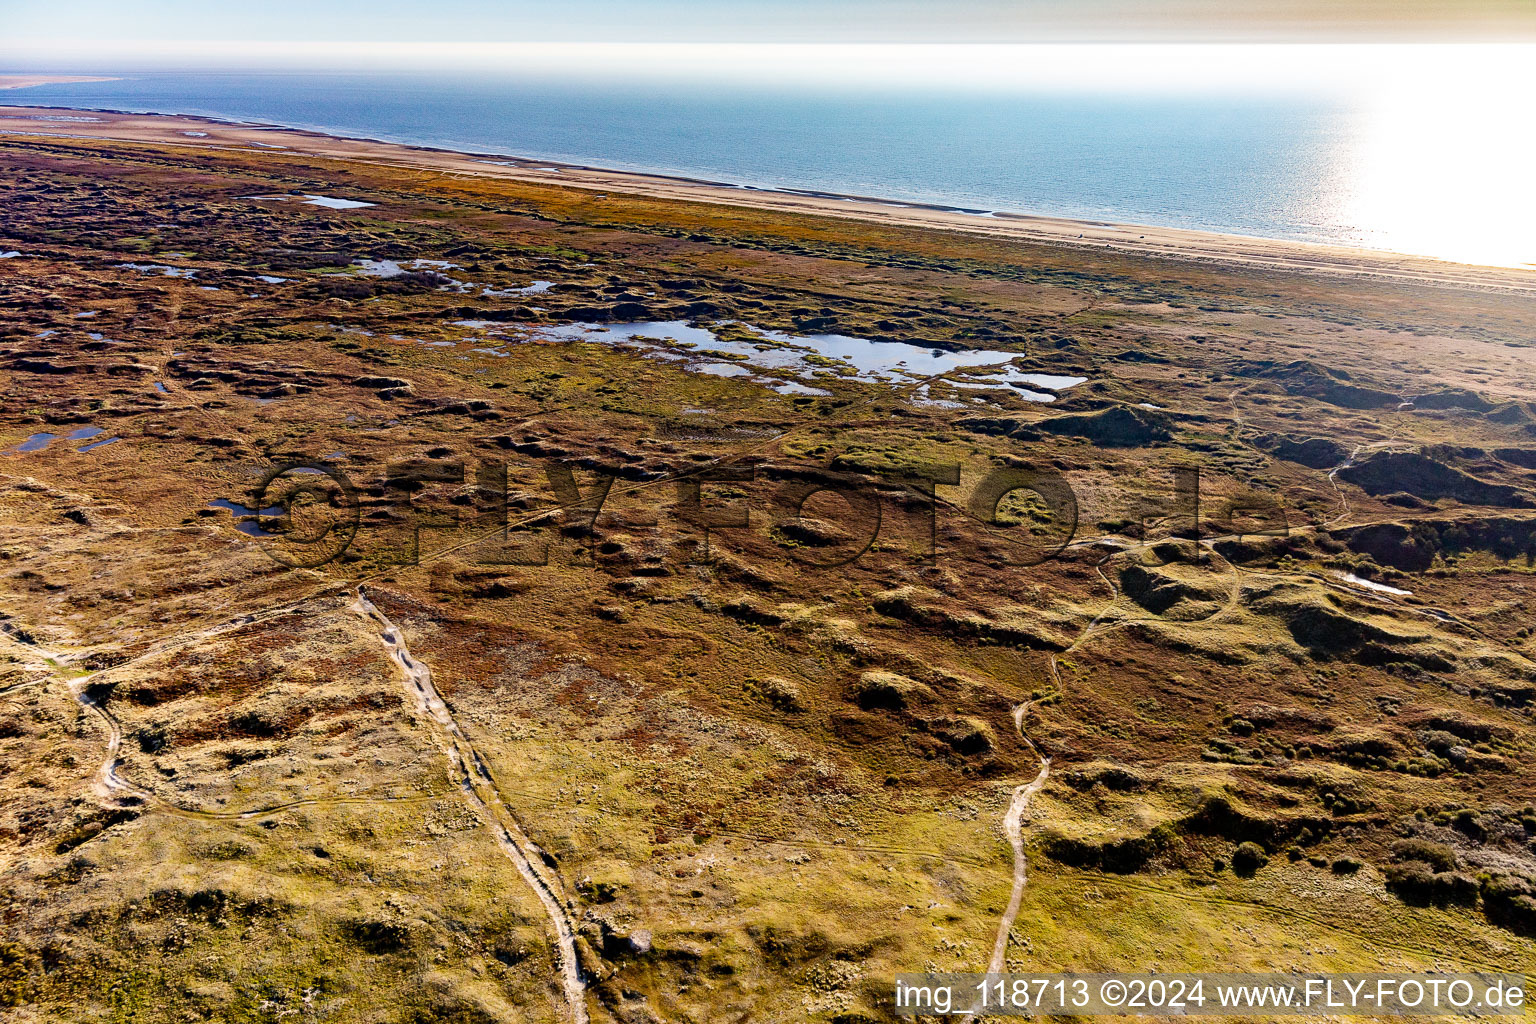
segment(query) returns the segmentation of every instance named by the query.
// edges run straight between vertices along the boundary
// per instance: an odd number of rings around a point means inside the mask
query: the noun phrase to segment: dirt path
[[[491,830],[503,854],[511,861],[544,906],[556,938],[565,995],[575,1024],[587,1024],[586,989],[576,954],[574,925],[564,900],[559,879],[544,867],[546,855],[529,839],[503,800],[484,762],[455,721],[451,710],[435,691],[430,668],[411,655],[400,630],[368,598],[361,587],[350,609],[373,623],[380,629],[380,638],[402,675],[421,715],[429,723],[438,744],[451,764],[451,773],[462,789],[465,801]]]
[[[1038,775],[1030,782],[1016,788],[1004,819],[1004,828],[1014,852],[1014,870],[1010,902],[1001,920],[988,972],[994,974],[1004,971],[1006,950],[1013,925],[1019,911],[1026,882],[1027,861],[1022,834],[1022,821],[1032,799],[1048,780],[1051,762],[1051,758],[1041,755],[1022,727],[1024,720],[1034,702],[1028,701],[1014,708],[1014,719],[1019,736],[1028,747],[1040,757],[1041,766]]]
[[[116,804],[149,802],[153,799],[151,794],[125,781],[117,774],[122,738],[121,727],[117,720],[106,708],[103,702],[97,700],[88,692],[93,676],[83,676],[68,683],[68,690],[81,707],[97,716],[107,732],[107,743],[102,764],[98,771],[93,787],[94,794],[103,801]]]
[[[1024,721],[1035,702],[1031,700],[1016,706],[1013,712],[1016,729],[1020,738],[1040,759],[1040,770],[1033,780],[1015,789],[1003,822],[1005,832],[1014,851],[1013,883],[1009,903],[1001,919],[988,970],[989,975],[1003,973],[1012,928],[1021,906],[1023,892],[1027,882],[1027,860],[1022,833],[1022,822],[1033,798],[1049,780],[1051,758],[1042,754],[1024,730]],[[1100,571],[1100,575],[1113,595],[1110,603],[1093,618],[1074,641],[1062,653],[1071,653],[1094,637],[1128,624],[1130,620],[1104,621],[1121,597],[1117,587]],[[1238,578],[1227,603],[1216,615],[1227,614],[1235,607],[1241,596],[1241,572],[1229,562]],[[1050,655],[1047,665],[1052,682],[1058,693],[1062,688],[1057,655]],[[1151,541],[1123,548],[1118,554],[1133,554],[1151,546]],[[978,1011],[973,1008],[965,1016],[974,1016]]]

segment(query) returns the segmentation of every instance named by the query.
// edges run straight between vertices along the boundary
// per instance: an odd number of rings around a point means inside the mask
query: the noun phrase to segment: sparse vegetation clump
[[[1234,852],[1231,859],[1232,866],[1238,873],[1251,875],[1268,863],[1268,855],[1262,846],[1250,841],[1239,844]]]

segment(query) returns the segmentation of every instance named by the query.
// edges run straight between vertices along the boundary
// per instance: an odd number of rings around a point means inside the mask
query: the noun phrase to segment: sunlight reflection
[[[1339,221],[1357,230],[1359,245],[1468,263],[1516,267],[1536,265],[1536,190],[1531,187],[1536,161],[1536,134],[1531,131],[1531,78],[1508,67],[1476,67],[1479,53],[1474,48],[1461,58],[1467,62],[1462,75],[1439,74],[1417,84],[1401,80],[1371,95],[1360,107],[1352,165],[1341,187]]]

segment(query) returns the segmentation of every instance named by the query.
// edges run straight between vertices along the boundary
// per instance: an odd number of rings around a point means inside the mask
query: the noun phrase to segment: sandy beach
[[[76,83],[116,81],[113,77],[95,76],[53,75],[38,74],[40,75],[0,75],[0,90],[12,90],[46,85]]]
[[[514,179],[584,189],[954,231],[1094,250],[1114,250],[1170,260],[1231,264],[1313,274],[1401,280],[1459,288],[1536,292],[1536,270],[1477,266],[1373,250],[1171,228],[951,208],[821,192],[760,189],[729,183],[564,164],[493,154],[473,154],[332,135],[271,125],[238,124],[187,115],[140,114],[44,107],[0,107],[0,136],[68,137],[165,146],[285,152],[342,161],[433,169],[448,175]],[[17,88],[46,81],[83,80],[59,76],[0,77],[0,87]]]

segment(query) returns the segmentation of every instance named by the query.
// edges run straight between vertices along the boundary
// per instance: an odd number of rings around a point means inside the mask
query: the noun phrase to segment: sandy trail
[[[108,736],[104,757],[93,786],[93,791],[98,798],[111,803],[144,803],[152,800],[152,795],[121,778],[116,772],[120,762],[122,735],[120,724],[104,705],[88,692],[94,676],[84,676],[71,681],[68,685],[69,691],[81,707],[94,714],[102,722]]]
[[[1052,759],[1040,753],[1024,731],[1023,721],[1034,703],[1030,700],[1014,708],[1014,719],[1019,736],[1032,752],[1040,756],[1041,766],[1038,774],[1032,781],[1015,789],[1007,812],[1004,818],[1004,828],[1014,852],[1014,866],[1012,890],[1009,904],[1001,920],[988,972],[992,974],[1000,973],[1004,970],[1006,950],[1013,925],[1019,911],[1026,882],[1027,859],[1022,834],[1022,821],[1034,796],[1047,783]]]
[[[450,762],[452,774],[461,787],[466,803],[490,828],[503,854],[511,861],[543,905],[556,936],[564,991],[574,1024],[587,1024],[586,989],[575,951],[575,927],[563,899],[558,878],[544,869],[544,852],[526,836],[510,809],[504,804],[484,762],[455,721],[451,711],[435,690],[429,666],[411,656],[400,629],[367,598],[361,586],[350,609],[380,627],[380,637],[403,676],[420,714],[431,724],[436,741]]]

